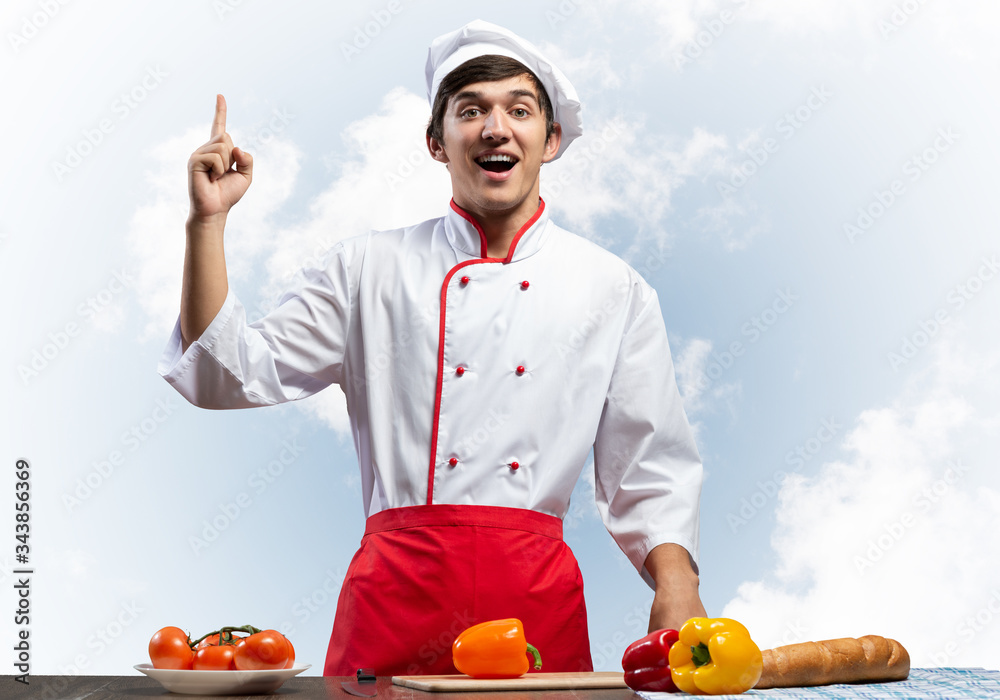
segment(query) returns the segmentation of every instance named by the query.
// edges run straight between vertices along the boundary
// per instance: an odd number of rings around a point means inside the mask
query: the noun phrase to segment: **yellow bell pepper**
[[[738,694],[750,689],[758,682],[762,672],[763,664],[761,651],[751,638],[747,629],[740,622],[725,618],[691,618],[680,628],[678,640],[671,647],[668,658],[673,679],[679,689],[690,694]]]

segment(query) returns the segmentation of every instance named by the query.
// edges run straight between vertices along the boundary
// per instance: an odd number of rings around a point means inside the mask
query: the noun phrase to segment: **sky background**
[[[217,91],[229,100],[229,134],[256,159],[253,185],[228,218],[227,251],[231,284],[254,318],[270,309],[295,272],[341,238],[444,214],[451,193],[446,171],[426,154],[424,62],[430,40],[477,17],[504,25],[541,46],[574,82],[584,105],[585,135],[542,173],[542,192],[557,222],[626,258],[658,291],[685,403],[706,467],[701,520],[701,591],[708,613],[741,619],[761,646],[873,633],[899,639],[916,666],[997,666],[1000,658],[1000,449],[1000,239],[997,231],[1000,93],[1000,7],[987,0],[606,0],[486,4],[408,1],[340,3],[215,0],[148,3],[7,1],[0,10],[0,132],[4,140],[0,194],[0,274],[7,328],[0,349],[2,522],[0,610],[15,608],[14,464],[30,461],[31,673],[130,674],[156,629],[173,624],[199,634],[229,623],[275,627],[289,635],[313,675],[321,672],[342,576],[363,532],[360,482],[341,392],[335,387],[296,405],[217,413],[189,406],[155,371],[178,312],[186,205],[186,160],[208,137]],[[574,493],[565,531],[584,572],[595,667],[616,671],[626,644],[645,634],[651,593],[604,529],[595,508],[589,463]],[[2,673],[12,673],[14,630],[7,613],[2,630]]]

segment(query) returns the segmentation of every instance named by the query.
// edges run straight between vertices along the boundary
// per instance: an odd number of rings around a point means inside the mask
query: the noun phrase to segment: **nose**
[[[485,118],[483,127],[482,138],[488,140],[507,141],[510,137],[510,131],[506,113],[501,109],[494,108]]]

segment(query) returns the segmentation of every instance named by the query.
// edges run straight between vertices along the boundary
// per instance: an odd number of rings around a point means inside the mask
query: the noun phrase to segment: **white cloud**
[[[735,413],[735,405],[741,396],[742,386],[740,382],[726,382],[721,380],[726,369],[712,354],[713,345],[710,340],[695,337],[686,343],[674,341],[678,349],[674,354],[674,364],[678,385],[695,438],[699,439],[703,424],[695,419],[699,416],[712,412],[720,405],[726,406],[731,413]]]
[[[997,58],[997,46],[992,33],[1000,17],[1000,7],[988,0],[972,0],[960,3],[902,2],[898,0],[843,0],[839,2],[802,2],[798,0],[606,0],[586,5],[583,15],[598,32],[606,26],[610,16],[615,16],[615,23],[649,30],[657,40],[640,42],[649,58],[677,70],[683,70],[693,61],[707,61],[735,27],[749,26],[756,36],[763,30],[787,37],[807,38],[810,60],[824,53],[846,57],[857,56],[857,46],[864,43],[870,51],[869,60],[914,27],[921,26],[922,38],[932,39],[926,50],[943,50],[953,55],[987,64]],[[763,55],[770,49],[768,41],[756,41]],[[786,45],[785,52],[796,50]]]
[[[383,229],[409,225],[444,214],[450,197],[450,180],[444,167],[432,159],[427,151],[424,135],[429,109],[425,99],[400,87],[384,96],[378,112],[348,125],[342,135],[343,147],[339,152],[348,155],[338,164],[339,174],[310,205],[309,218],[302,224],[283,228],[275,234],[282,244],[272,250],[267,262],[268,278],[265,289],[269,298],[278,295],[304,263],[315,263],[323,252],[342,239],[362,234],[372,229]]]
[[[144,340],[166,337],[176,320],[179,306],[185,238],[185,223],[188,213],[187,162],[190,154],[206,140],[204,127],[192,127],[181,135],[153,147],[146,155],[154,165],[143,174],[152,193],[151,202],[139,206],[133,215],[128,236],[130,260],[129,269],[135,270],[136,295],[147,319],[141,336]],[[242,280],[258,256],[269,253],[278,243],[271,217],[290,195],[300,166],[301,154],[290,142],[275,139],[255,150],[253,182],[247,193],[231,212],[226,229],[226,255],[230,282]],[[235,128],[230,132],[237,146],[242,142],[240,132]]]
[[[874,30],[876,18],[890,15],[896,0],[843,0],[839,2],[802,3],[796,0],[644,0],[626,4],[636,12],[641,13],[663,33],[663,41],[656,48],[671,56],[692,46],[706,46],[736,23],[748,20],[766,23],[784,32],[805,34],[818,30],[830,32],[845,28]]]
[[[914,666],[995,666],[1000,652],[1000,532],[995,528],[1000,498],[995,468],[996,442],[996,424],[996,371],[1000,355],[979,356],[957,344],[954,335],[938,342],[932,367],[915,376],[901,396],[889,405],[864,411],[842,445],[849,458],[824,464],[814,476],[795,474],[785,480],[779,493],[772,544],[777,556],[777,570],[767,580],[745,581],[722,614],[744,621],[763,647],[798,641],[877,634],[898,639],[909,650]]]
[[[681,50],[696,37],[706,19],[717,14],[724,8],[731,9],[745,3],[725,2],[718,0],[641,0],[637,2],[613,2],[612,4],[643,15],[646,21],[643,26],[654,26],[660,39],[653,49],[669,57]],[[593,17],[602,22],[607,16],[608,9],[601,9]]]
[[[673,238],[665,226],[674,192],[690,179],[714,172],[724,163],[725,138],[697,128],[687,140],[651,138],[644,124],[619,117],[593,123],[560,159],[544,166],[542,170],[542,197],[552,204],[560,222],[581,234],[595,237],[598,224],[609,217],[622,217],[634,225],[634,230],[625,232],[620,241],[630,246],[633,252],[648,245],[662,250]],[[598,241],[609,247],[612,241]]]
[[[714,175],[708,196],[719,203],[700,207],[693,220],[703,233],[714,235],[722,242],[724,249],[728,252],[743,250],[763,231],[770,227],[765,215],[759,212],[755,201],[742,187],[752,180],[755,174],[766,165],[769,152],[765,148],[759,130],[754,130],[746,135],[733,149],[728,148],[724,137],[719,137],[719,147],[706,155],[705,173]]]
[[[314,395],[296,402],[296,407],[316,419],[333,429],[342,440],[350,435],[350,424],[345,395],[337,387],[330,387]]]
[[[705,369],[712,347],[711,341],[700,338],[693,338],[685,345],[680,346],[674,357],[675,372],[677,376],[678,386],[684,401],[686,412],[690,415],[699,412],[702,407],[702,398],[703,392],[706,387],[705,376]]]
[[[801,35],[841,33],[841,37],[849,36],[869,41],[878,46],[888,46],[886,42],[894,40],[913,28],[919,27],[933,38],[934,46],[927,49],[943,48],[956,55],[976,59],[988,59],[996,56],[996,46],[991,31],[1000,19],[1000,7],[988,0],[968,0],[956,3],[936,3],[923,0],[844,0],[837,2],[803,3],[796,0],[754,0],[747,4],[747,18],[767,24],[784,33]],[[830,42],[826,42],[828,50],[833,48]]]
[[[759,212],[755,200],[746,196],[723,197],[719,205],[700,207],[693,220],[703,232],[717,236],[728,253],[743,250],[762,232],[770,228],[770,224],[765,215]],[[755,223],[746,224],[749,220]],[[738,226],[737,222],[745,225]]]
[[[613,70],[610,52],[592,50],[582,53],[566,48],[563,44],[543,43],[538,47],[569,79],[585,103],[584,94],[620,87],[623,81],[621,76]]]
[[[46,568],[52,572],[54,579],[60,582],[59,593],[67,599],[84,605],[87,601],[81,597],[79,591],[95,579],[95,575],[100,569],[100,563],[91,551],[83,549],[64,549],[55,553],[45,561]]]
[[[898,4],[895,0],[844,0],[840,2],[810,3],[795,2],[794,0],[759,0],[747,4],[747,17],[754,20],[767,23],[783,32],[803,34],[819,31],[827,33],[845,30],[864,35],[874,36],[877,31],[876,25],[878,18],[891,15],[893,5]]]

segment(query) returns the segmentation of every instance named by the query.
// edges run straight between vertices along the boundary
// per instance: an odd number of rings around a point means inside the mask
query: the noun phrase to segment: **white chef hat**
[[[459,29],[437,37],[430,46],[425,70],[429,101],[432,108],[442,79],[450,72],[470,59],[486,55],[502,55],[519,61],[532,71],[545,89],[553,107],[554,121],[562,126],[562,138],[560,148],[555,157],[561,156],[571,142],[582,134],[581,105],[575,89],[563,73],[532,44],[504,28],[481,20],[474,20]]]

